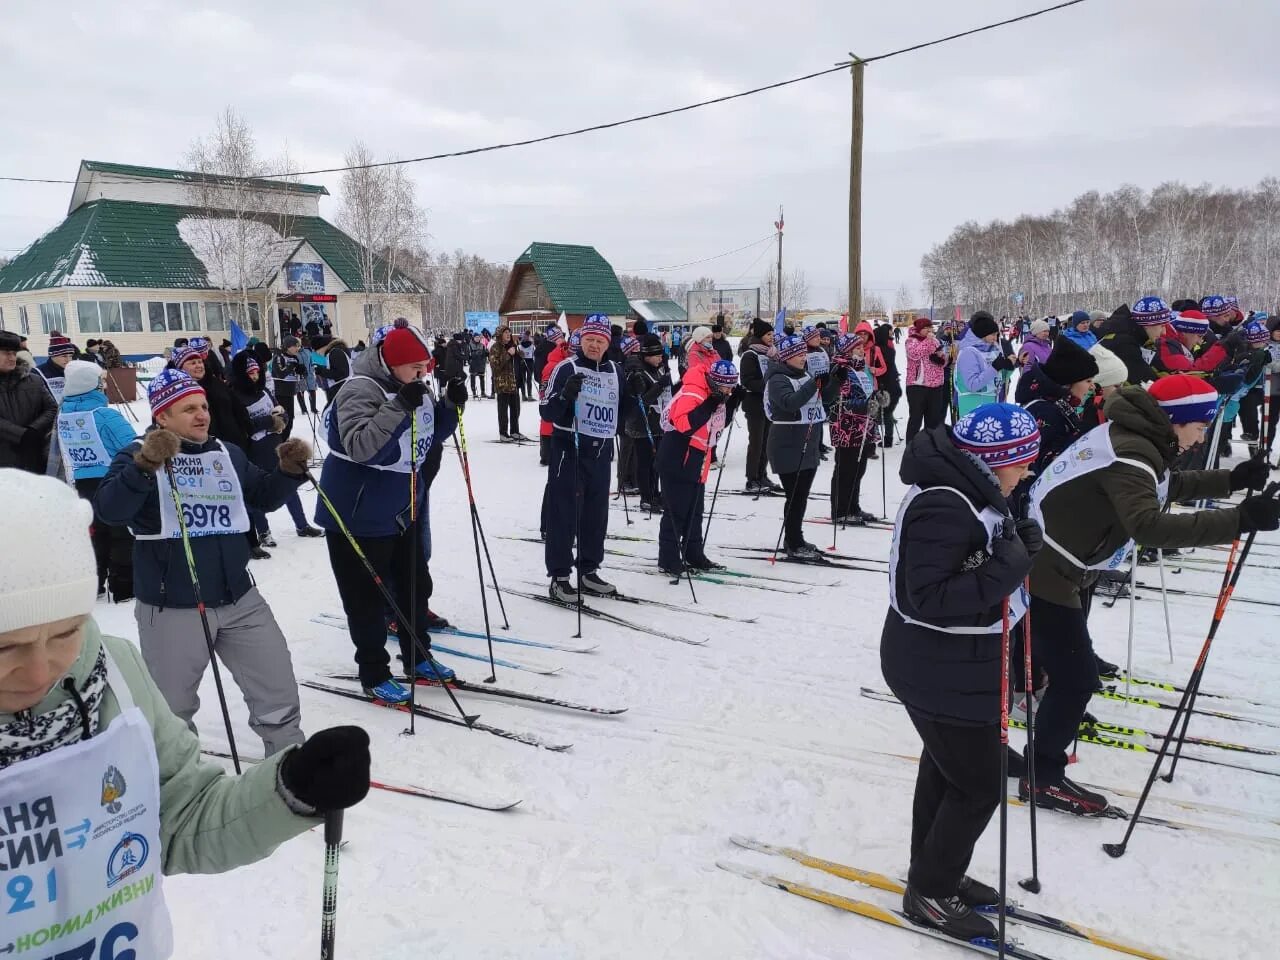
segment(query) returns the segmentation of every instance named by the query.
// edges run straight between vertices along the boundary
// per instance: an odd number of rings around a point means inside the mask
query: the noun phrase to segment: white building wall
[[[93,171],[82,177],[73,195],[72,209],[94,200],[103,199],[185,206],[194,205],[190,185],[181,181],[154,179]],[[273,210],[282,203],[289,214],[299,216],[319,216],[320,194],[277,194],[273,192],[270,196]]]

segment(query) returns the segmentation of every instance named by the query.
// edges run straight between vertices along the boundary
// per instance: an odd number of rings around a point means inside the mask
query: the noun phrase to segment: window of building
[[[366,303],[363,306],[365,326],[371,330],[383,325],[383,304],[380,302]]]
[[[211,331],[224,331],[228,329],[228,321],[226,306],[220,303],[204,303],[205,315],[205,329]]]
[[[124,332],[142,332],[143,328],[142,320],[141,303],[137,301],[122,301],[121,306],[121,312]]]
[[[184,304],[173,302],[148,301],[147,305],[148,325],[150,331],[154,333],[173,332],[180,332],[184,330]],[[198,313],[196,326],[186,326],[186,330],[199,330]]]
[[[55,330],[60,331],[66,331],[64,305],[60,302],[54,303],[41,303],[39,306],[41,318],[41,329],[43,333],[48,334]]]
[[[18,306],[19,313],[20,333],[24,336],[30,335],[30,328],[28,315],[26,306]]]
[[[124,331],[121,301],[77,301],[78,326],[81,333],[119,333]],[[141,322],[140,305],[136,302],[131,302],[131,323],[136,324],[136,329],[130,332],[137,332],[141,330]]]
[[[2,307],[0,307],[0,331],[4,331],[6,329],[4,319],[4,312]]]
[[[185,301],[182,305],[183,324],[186,331],[196,332],[201,330],[199,311],[199,302]]]
[[[234,320],[244,331],[261,331],[260,309],[257,303],[248,303],[248,324],[246,324],[245,317],[244,305],[238,302],[226,305],[226,315],[229,320]]]

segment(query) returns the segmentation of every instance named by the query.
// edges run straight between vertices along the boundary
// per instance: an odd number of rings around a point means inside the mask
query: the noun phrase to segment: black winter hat
[[[971,317],[970,329],[976,336],[980,338],[999,333],[999,327],[991,314],[985,311],[978,311]]]
[[[750,334],[757,338],[762,338],[769,333],[773,331],[773,326],[767,322],[758,317],[752,320],[750,328]]]
[[[1048,358],[1041,366],[1042,371],[1049,379],[1064,387],[1076,382],[1095,378],[1099,370],[1097,362],[1092,354],[1067,337],[1058,337]]]
[[[16,335],[7,331],[0,331],[0,350],[15,352],[21,350],[21,339]]]
[[[659,337],[652,334],[645,334],[640,340],[640,351],[643,356],[650,356],[663,355],[665,352],[661,341]]]
[[[1184,298],[1176,300],[1170,305],[1170,309],[1176,312],[1181,312],[1187,310],[1200,310],[1200,304],[1198,300]]]
[[[632,335],[638,339],[648,334],[649,330],[647,322],[642,319],[637,319],[633,324],[632,331]]]

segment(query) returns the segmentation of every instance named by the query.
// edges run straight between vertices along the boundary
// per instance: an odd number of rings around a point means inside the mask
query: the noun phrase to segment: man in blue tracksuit
[[[160,372],[147,389],[154,422],[140,442],[131,443],[116,455],[94,498],[95,514],[110,524],[128,524],[135,538],[134,563],[135,616],[143,660],[172,711],[191,727],[200,703],[198,690],[210,658],[202,620],[208,623],[214,650],[240,688],[249,710],[249,725],[262,739],[267,756],[303,741],[298,688],[285,638],[249,572],[248,509],[277,510],[303,481],[312,448],[300,438],[283,442],[276,450],[279,465],[269,473],[253,465],[239,447],[212,437],[206,391],[186,373],[170,368]],[[198,610],[197,592],[187,560],[188,540],[204,610]]]
[[[577,562],[584,591],[604,597],[616,593],[616,588],[599,577],[607,531],[613,445],[620,421],[620,410],[626,409],[625,382],[619,367],[605,357],[611,342],[611,323],[605,314],[591,314],[579,328],[580,350],[553,370],[540,409],[541,418],[553,426],[548,470],[545,556],[552,598],[567,603],[576,603],[579,595],[570,577],[574,563],[574,534],[577,530]]]
[[[121,413],[111,408],[101,384],[105,371],[94,362],[73,360],[64,369],[63,399],[55,425],[59,449],[68,470],[72,473],[75,487],[81,498],[92,501],[114,457],[137,439],[134,429]],[[132,551],[133,539],[126,527],[109,525],[96,515],[91,535],[97,567],[99,596],[108,590],[114,603],[133,599]]]
[[[444,398],[434,398],[425,380],[430,354],[425,336],[402,319],[376,332],[370,347],[357,356],[350,375],[324,412],[329,451],[319,483],[341,521],[336,519],[322,500],[317,502],[315,520],[326,532],[330,562],[344,608],[362,685],[369,696],[387,703],[407,702],[410,692],[393,679],[386,644],[387,633],[385,601],[347,535],[351,535],[407,617],[415,615],[421,649],[416,649],[409,623],[398,624],[402,661],[424,679],[453,679],[452,670],[431,658],[427,626],[433,617],[428,606],[432,589],[425,554],[412,558],[416,535],[429,546],[428,488],[439,465],[440,444],[456,429],[460,409],[468,399],[465,384],[459,377],[448,381]],[[411,489],[416,493],[416,511],[411,514]],[[410,517],[416,516],[421,529],[415,534]]]

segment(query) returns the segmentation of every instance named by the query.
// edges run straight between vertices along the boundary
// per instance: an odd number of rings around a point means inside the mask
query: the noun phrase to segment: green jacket
[[[1118,462],[1067,483],[1051,492],[1042,504],[1047,534],[1085,564],[1102,562],[1131,538],[1140,546],[1158,548],[1191,547],[1232,542],[1240,531],[1239,509],[1206,510],[1188,514],[1173,514],[1162,511],[1153,480],[1145,470]],[[1125,387],[1105,404],[1105,416],[1111,423],[1111,441],[1117,456],[1144,462],[1160,477],[1169,468],[1176,451],[1176,438],[1166,414],[1142,387]],[[1030,577],[1032,595],[1070,608],[1080,608],[1080,589],[1096,579],[1096,571],[1078,569],[1048,545],[1036,555]],[[1172,472],[1168,497],[1170,502],[1202,498],[1226,498],[1230,493],[1229,470]]]
[[[323,821],[292,814],[277,790],[277,769],[287,750],[261,763],[247,765],[242,776],[229,776],[219,765],[201,761],[199,739],[171,712],[133,645],[117,637],[104,637],[92,617],[85,623],[83,648],[69,675],[82,685],[104,642],[120,669],[134,701],[152,728],[158,762],[160,785],[160,821],[164,874],[218,874],[268,857],[278,845]],[[109,685],[99,709],[98,730],[103,730],[121,711]],[[34,708],[36,716],[49,711],[68,697],[60,684]],[[13,715],[0,712],[0,725],[12,721]]]

